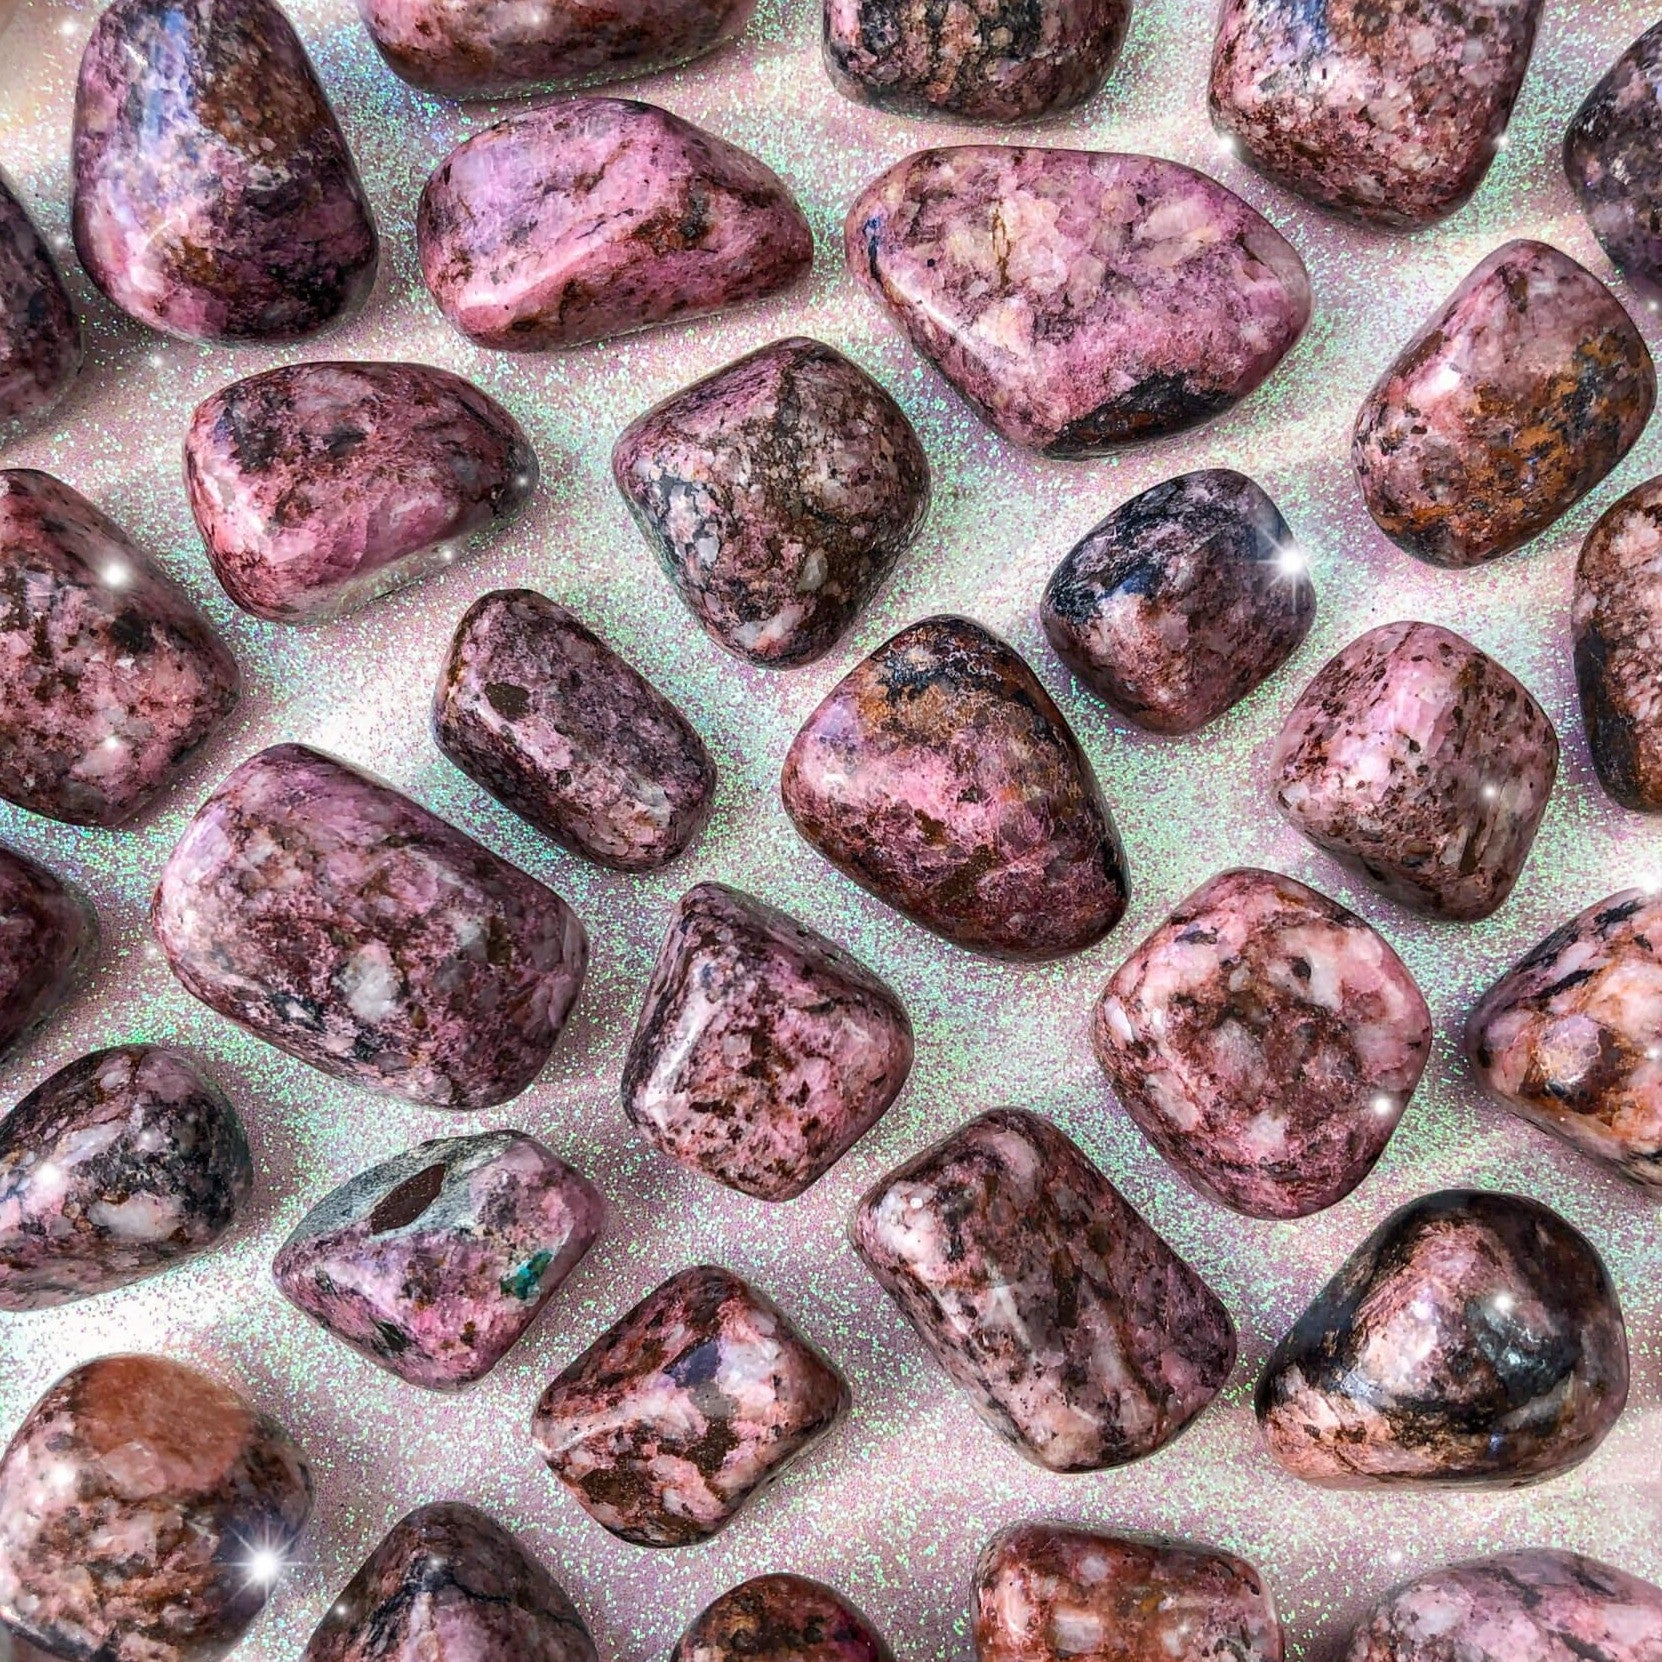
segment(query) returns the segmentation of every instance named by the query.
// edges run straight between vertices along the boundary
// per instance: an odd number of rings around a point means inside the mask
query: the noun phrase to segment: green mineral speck
[[[553,1257],[549,1251],[539,1251],[516,1271],[501,1280],[500,1287],[504,1294],[523,1300],[528,1299],[534,1295]]]

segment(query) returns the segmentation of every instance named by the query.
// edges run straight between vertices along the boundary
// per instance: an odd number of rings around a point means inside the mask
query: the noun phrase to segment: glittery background
[[[870,1612],[905,1662],[968,1658],[967,1587],[978,1548],[996,1527],[1033,1515],[1187,1535],[1245,1554],[1268,1576],[1298,1657],[1329,1658],[1364,1603],[1410,1573],[1460,1557],[1531,1544],[1575,1547],[1662,1580],[1662,1253],[1654,1201],[1478,1098],[1454,1046],[1463,1012],[1495,974],[1574,910],[1662,869],[1662,828],[1612,808],[1594,783],[1574,701],[1567,616],[1574,552],[1599,510],[1662,466],[1661,421],[1608,482],[1525,553],[1471,573],[1435,572],[1393,549],[1370,524],[1346,462],[1349,423],[1366,388],[1417,323],[1483,254],[1513,235],[1543,236],[1608,276],[1557,166],[1559,135],[1587,87],[1654,15],[1640,0],[1552,0],[1507,146],[1474,203],[1437,230],[1410,237],[1355,231],[1262,183],[1218,146],[1203,113],[1213,0],[1140,0],[1122,66],[1085,114],[1038,130],[1048,142],[1151,151],[1208,169],[1271,215],[1309,263],[1318,303],[1309,334],[1264,390],[1202,432],[1105,462],[1039,462],[1000,442],[964,410],[841,271],[837,227],[859,185],[906,151],[967,130],[892,118],[841,101],[820,71],[812,0],[769,0],[741,43],[700,67],[628,87],[758,152],[806,204],[820,246],[813,279],[796,293],[730,317],[539,358],[476,351],[444,324],[418,282],[411,221],[423,177],[455,142],[493,117],[423,99],[381,67],[346,0],[306,0],[291,8],[360,161],[385,239],[380,285],[364,314],[316,353],[418,358],[470,376],[510,406],[534,437],[546,484],[509,535],[435,579],[343,622],[303,632],[237,613],[212,580],[185,505],[177,448],[194,403],[227,381],[298,354],[199,348],[144,333],[69,272],[89,322],[90,364],[53,432],[16,446],[5,460],[49,469],[99,503],[179,575],[233,642],[248,684],[238,719],[137,831],[76,831],[0,807],[0,835],[86,887],[106,933],[99,972],[72,1007],[0,1074],[7,1104],[87,1048],[146,1038],[182,1044],[227,1088],[247,1118],[261,1175],[256,1201],[226,1247],[150,1283],[53,1313],[0,1318],[0,1432],[71,1363],[120,1348],[158,1350],[204,1364],[278,1415],[311,1453],[319,1491],[314,1523],[239,1657],[292,1660],[333,1593],[392,1522],[416,1504],[449,1496],[481,1504],[520,1531],[571,1592],[608,1660],[657,1660],[706,1601],[748,1575],[784,1568],[832,1580]],[[576,1015],[541,1081],[504,1110],[464,1120],[343,1086],[247,1037],[181,992],[149,939],[145,911],[158,868],[198,800],[237,760],[281,739],[306,740],[373,768],[565,894],[590,928],[595,960]],[[1241,1361],[1222,1399],[1176,1444],[1128,1470],[1066,1478],[1032,1469],[974,1418],[849,1251],[844,1224],[857,1195],[887,1167],[981,1109],[1005,1102],[1040,1110],[1069,1131],[1226,1299],[1241,1329]],[[1357,1241],[1399,1202],[1450,1183],[1507,1187],[1548,1200],[1595,1239],[1621,1288],[1636,1370],[1627,1415],[1593,1458],[1567,1478],[1515,1494],[1331,1495],[1284,1477],[1256,1443],[1250,1393],[1270,1345]],[[1089,1005],[1112,968],[1172,904],[1218,868],[1257,862],[1309,880],[1379,924],[1419,978],[1437,1018],[1437,1053],[1392,1145],[1361,1190],[1319,1217],[1281,1226],[1232,1216],[1182,1187],[1107,1096],[1087,1046]],[[1013,639],[1061,701],[1098,769],[1129,851],[1133,906],[1109,942],[1057,966],[999,967],[945,946],[853,889],[796,839],[777,802],[776,773],[797,724],[850,664],[908,620],[945,608],[966,611]],[[680,385],[788,331],[819,335],[874,371],[916,421],[935,471],[934,511],[891,585],[836,654],[796,673],[748,673],[704,639],[655,567],[608,479],[608,447],[627,420]],[[636,1005],[670,906],[704,876],[750,888],[842,940],[898,987],[919,1030],[916,1072],[888,1118],[804,1199],[771,1208],[688,1175],[636,1142],[618,1106],[617,1081]],[[1565,766],[1533,856],[1511,903],[1477,927],[1418,922],[1351,883],[1273,815],[1261,771],[1278,718],[1319,663],[1366,627],[1405,616],[1454,625],[1523,677],[1565,739]],[[542,1385],[629,1304],[677,1268],[718,1259],[775,1295],[850,1377],[853,1417],[708,1546],[658,1555],[613,1541],[556,1488],[529,1447],[528,1416]],[[327,1188],[419,1139],[502,1123],[530,1130],[585,1169],[610,1199],[609,1230],[530,1335],[484,1383],[458,1399],[406,1387],[329,1339],[276,1296],[267,1265],[286,1232]],[[527,583],[574,607],[672,695],[706,736],[721,768],[718,814],[690,854],[656,877],[608,875],[554,849],[449,767],[426,734],[428,692],[450,627],[474,595]],[[1314,631],[1289,669],[1197,738],[1163,741],[1128,732],[1071,684],[1044,646],[1034,611],[1046,573],[1075,538],[1134,491],[1205,464],[1236,466],[1263,482],[1309,550],[1321,603]],[[71,83],[96,7],[28,0],[0,47],[0,159],[49,234],[66,244]]]

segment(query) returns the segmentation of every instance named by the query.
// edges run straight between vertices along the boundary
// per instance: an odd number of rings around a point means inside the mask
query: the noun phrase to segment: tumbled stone
[[[575,1500],[610,1533],[640,1546],[674,1547],[704,1541],[725,1527],[748,1498],[830,1429],[848,1405],[848,1390],[834,1369],[769,1300],[725,1269],[702,1265],[674,1275],[622,1317],[548,1387],[534,1412],[533,1435],[537,1450]]]
[[[816,341],[795,337],[769,345],[672,396],[629,426],[612,452],[612,474],[637,523],[684,602],[713,640],[746,661],[766,666],[800,665],[822,656],[843,636],[920,529],[929,499],[929,469],[921,444],[903,412],[879,385],[845,357]]]
[[[1379,1602],[1353,1633],[1344,1662],[1525,1662],[1653,1662],[1662,1655],[1662,1589],[1595,1560],[1565,1551],[1534,1549],[1503,1554],[1431,1572],[1395,1590]]]
[[[1628,314],[1608,289],[1569,257],[1543,243],[1525,240],[1509,243],[1483,259],[1399,354],[1363,402],[1354,427],[1351,458],[1370,514],[1395,544],[1432,565],[1464,569],[1499,557],[1527,545],[1598,484],[1622,459],[1644,430],[1656,401],[1656,375],[1648,349]]]
[[[1315,618],[1316,598],[1303,555],[1274,503],[1251,479],[1227,469],[1212,469],[1171,479],[1125,502],[1074,546],[1052,573],[1041,602],[1040,621],[1056,654],[1081,681],[1128,720],[1152,732],[1192,733],[1231,707],[1276,672],[1300,645]]]
[[[17,1311],[51,1307],[126,1285],[208,1249],[229,1230],[253,1186],[253,1168],[244,1130],[233,1107],[181,1052],[147,1044],[131,1044],[89,1054],[59,1070],[25,1097],[0,1123],[0,1310]]]
[[[946,113],[976,122],[1019,122],[1065,111],[1092,97],[1104,85],[1119,55],[1130,22],[1131,0],[1044,0],[1017,8],[1001,0],[980,0],[945,11],[922,0],[826,0],[823,9],[823,58],[834,85],[849,98],[918,117]]]
[[[843,873],[916,922],[963,946],[999,957],[1042,960],[1082,950],[1106,936],[1124,912],[1127,880],[1118,836],[1091,769],[1064,717],[1018,653],[971,619],[941,615],[908,626],[849,673],[811,715],[789,748],[781,779],[782,803],[802,836]]]
[[[1093,1036],[1096,1054],[1122,1105],[1162,1155],[1204,1195],[1253,1217],[1291,1218],[1309,1215],[1341,1200],[1366,1177],[1389,1141],[1426,1064],[1433,1036],[1429,1009],[1407,969],[1388,944],[1359,916],[1291,878],[1258,869],[1236,869],[1210,879],[1180,904],[1111,978],[1096,1007]]]
[[[1224,0],[1210,70],[1210,107],[1214,123],[1251,165],[1282,186],[1319,204],[1373,224],[1404,228],[1432,224],[1460,207],[1480,185],[1503,137],[1531,56],[1543,0],[1323,0],[1289,5],[1288,0]]]
[[[356,312],[373,287],[379,248],[371,211],[340,128],[296,32],[272,0],[116,0],[98,19],[82,60],[75,104],[73,233],[86,273],[116,305],[145,324],[187,339],[287,341],[312,334]]]
[[[1472,1012],[1465,1026],[1465,1050],[1480,1083],[1492,1096],[1528,1120],[1647,1186],[1662,1187],[1662,898],[1642,889],[1627,889],[1589,907],[1546,938],[1492,986]]]
[[[859,1203],[852,1229],[853,1245],[949,1377],[966,1392],[979,1415],[1034,1463],[1062,1473],[1106,1469],[1146,1456],[1175,1438],[1222,1388],[1236,1360],[1235,1332],[1228,1312],[1206,1284],[1148,1225],[1074,1143],[1046,1120],[1020,1109],[1000,1109],[980,1116],[887,1175]]]
[[[491,1517],[463,1503],[447,1502],[419,1507],[391,1529],[329,1608],[306,1645],[301,1662],[550,1662],[596,1662],[597,1653],[587,1628],[563,1589],[508,1531]]]
[[[1097,1533],[1045,1523],[1026,1523],[1002,1531],[984,1549],[977,1568],[974,1591],[974,1630],[978,1662],[1198,1662],[1203,1658],[1228,1658],[1232,1662],[1282,1662],[1283,1638],[1270,1595],[1254,1568],[1234,1555],[1183,1542]]]
[[[292,743],[262,751],[229,775],[193,818],[164,868],[153,906],[154,930],[174,973],[192,994],[258,1037],[336,1077],[433,1106],[469,1110],[503,1103],[530,1084],[546,1063],[581,983],[587,959],[586,932],[559,896],[389,786],[330,756]]]
[[[570,851],[613,869],[638,872],[658,868],[682,852],[703,827],[713,806],[717,770],[701,738],[673,703],[570,611],[532,590],[497,590],[476,600],[459,621],[441,669],[430,716],[436,743],[454,764],[508,807]]]
[[[312,1207],[276,1255],[272,1274],[283,1295],[335,1337],[409,1383],[451,1390],[483,1378],[518,1341],[599,1235],[605,1202],[585,1178],[533,1138],[507,1129],[426,1142],[353,1178]]]
[[[93,504],[48,474],[25,469],[0,470],[0,796],[18,806],[67,823],[114,828],[131,821],[177,780],[193,754],[236,704],[240,676],[234,659],[184,589]]]
[[[1615,1289],[1593,1245],[1558,1215],[1533,1199],[1453,1189],[1424,1197],[1394,1211],[1355,1251],[1273,1351],[1257,1389],[1257,1414],[1266,1446],[1279,1464],[1301,1479],[1340,1488],[1403,1484],[1498,1488],[1544,1480],[1575,1467],[1597,1447],[1620,1415],[1628,1393],[1628,1347]]]
[[[47,416],[60,401],[80,368],[83,352],[81,325],[54,259],[27,212],[4,177],[0,175],[0,443],[6,442]]]
[[[538,481],[538,460],[522,428],[498,402],[456,375],[422,364],[313,361],[275,369],[229,385],[198,406],[185,439],[185,477],[190,503],[216,576],[239,607],[269,621],[292,622],[335,617],[450,564],[469,539],[499,527],[520,510]]]
[[[1450,630],[1426,623],[1397,622],[1364,633],[1328,661],[1302,693],[1273,745],[1269,771],[1278,807],[1296,828],[1382,894],[1417,911],[1467,921],[1486,917],[1504,903],[1519,877],[1556,778],[1560,746],[1550,720],[1525,688],[1505,668]]]
[[[313,1488],[306,1458],[282,1427],[213,1378],[176,1360],[124,1354],[95,1360],[69,1371],[35,1404],[0,1461],[0,1621],[56,1655],[120,1662],[217,1662],[233,1648],[265,1603],[274,1579],[309,1516]]]
[[[422,193],[417,218],[418,251],[426,284],[449,322],[479,345],[516,351],[569,347],[649,326],[697,317],[777,292],[801,278],[812,261],[812,238],[806,218],[779,178],[757,158],[655,106],[628,100],[588,96],[521,113],[464,141],[437,167]]]
[[[848,269],[886,306],[916,347],[990,426],[1015,443],[1053,456],[1088,456],[1186,429],[1223,412],[1262,383],[1299,338],[1310,316],[1311,291],[1301,258],[1269,222],[1217,182],[1175,162],[1145,156],[1025,147],[973,145],[914,153],[878,177],[855,202],[845,222]]]
[[[1576,568],[1573,605],[1574,658],[1582,715],[1592,760],[1603,788],[1620,806],[1644,812],[1662,812],[1662,480],[1647,481],[1617,501],[1598,520],[1583,545]]]
[[[886,1111],[908,1078],[913,1057],[912,1027],[898,998],[879,978],[838,946],[769,905],[718,883],[699,883],[676,907],[638,1016],[621,1083],[624,1107],[631,1122],[661,1153],[732,1188],[770,1202],[792,1199],[817,1182]]]
[[[1563,158],[1566,175],[1601,246],[1634,287],[1654,301],[1662,297],[1662,94],[1662,25],[1660,21],[1635,40],[1591,91],[1571,122],[1564,141]]]
[[[95,914],[84,898],[41,864],[0,843],[0,1057],[8,1056],[25,1042],[66,999],[96,954],[100,935]]]
[[[846,1599],[829,1587],[801,1576],[777,1573],[760,1576],[728,1591],[706,1608],[685,1631],[671,1655],[670,1662],[894,1662],[889,1647],[864,1616]]]
[[[740,36],[756,9],[754,0],[556,0],[359,0],[359,11],[382,58],[401,78],[422,90],[460,99],[494,99],[655,73],[699,57]]]

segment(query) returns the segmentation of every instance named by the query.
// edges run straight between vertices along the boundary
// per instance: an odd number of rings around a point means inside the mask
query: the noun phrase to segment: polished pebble
[[[846,1599],[831,1588],[800,1575],[777,1573],[759,1576],[721,1595],[691,1623],[673,1650],[669,1662],[893,1662],[892,1652],[870,1622]]]
[[[43,422],[60,403],[83,364],[83,343],[80,321],[51,253],[25,207],[4,177],[0,174],[0,445]]]
[[[92,907],[78,891],[63,882],[45,866],[0,843],[0,1058],[18,1050],[62,1005],[91,966],[99,948],[99,927]]]

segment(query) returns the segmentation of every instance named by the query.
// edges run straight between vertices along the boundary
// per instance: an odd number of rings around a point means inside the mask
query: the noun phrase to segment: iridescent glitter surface
[[[1107,460],[1050,462],[1016,451],[972,417],[841,269],[840,221],[859,189],[912,148],[1008,134],[884,114],[841,99],[819,65],[817,3],[767,0],[742,40],[685,72],[623,85],[755,152],[805,205],[819,246],[810,282],[751,310],[563,354],[502,356],[473,348],[443,322],[418,280],[412,218],[424,177],[453,144],[494,117],[424,98],[384,69],[347,0],[296,0],[292,14],[357,155],[386,243],[377,293],[315,356],[426,360],[474,380],[515,414],[538,446],[545,483],[506,534],[424,584],[308,632],[240,614],[214,584],[182,490],[179,447],[194,405],[223,384],[302,354],[168,342],[117,316],[66,257],[68,284],[87,317],[88,365],[50,429],[8,449],[6,463],[46,468],[98,503],[184,582],[238,653],[247,688],[236,715],[137,830],[109,834],[0,811],[0,835],[84,886],[98,904],[107,943],[91,987],[0,1073],[4,1106],[85,1050],[142,1039],[181,1046],[232,1096],[255,1145],[258,1192],[228,1244],[189,1266],[65,1311],[0,1318],[0,1429],[7,1433],[65,1367],[111,1350],[150,1349],[205,1366],[287,1426],[309,1451],[319,1488],[315,1518],[238,1659],[286,1662],[385,1530],[419,1503],[466,1500],[520,1531],[583,1612],[606,1662],[660,1662],[701,1607],[748,1576],[786,1570],[837,1585],[909,1662],[968,1662],[971,1572],[987,1537],[1026,1517],[1187,1535],[1251,1560],[1273,1591],[1297,1658],[1326,1662],[1349,1624],[1394,1583],[1458,1558],[1550,1544],[1662,1581],[1662,1232],[1655,1200],[1480,1097],[1456,1050],[1469,1004],[1530,945],[1595,899],[1662,875],[1662,826],[1614,808],[1596,785],[1574,700],[1569,612],[1574,554],[1601,509],[1662,467],[1661,423],[1588,498],[1523,553],[1466,573],[1431,569],[1392,547],[1369,520],[1347,461],[1351,420],[1376,375],[1481,257],[1514,236],[1550,240],[1614,286],[1659,351],[1662,325],[1611,272],[1558,165],[1562,130],[1588,89],[1655,16],[1654,0],[1554,0],[1504,150],[1474,201],[1435,230],[1407,237],[1344,225],[1260,179],[1216,143],[1204,111],[1213,0],[1139,0],[1122,63],[1098,99],[1023,139],[1149,152],[1207,169],[1269,216],[1308,263],[1317,303],[1308,334],[1265,387],[1209,427]],[[151,944],[144,913],[160,865],[198,802],[237,761],[284,739],[314,744],[370,767],[561,892],[589,927],[595,960],[574,1017],[541,1081],[508,1106],[465,1121],[334,1082],[244,1035],[183,994]],[[1229,1388],[1184,1437],[1140,1465],[1071,1478],[1034,1469],[979,1423],[845,1244],[852,1204],[885,1170],[978,1112],[1005,1102],[1051,1115],[1227,1302],[1243,1351]],[[1399,1203],[1455,1184],[1509,1188],[1545,1200],[1597,1242],[1617,1283],[1634,1347],[1632,1401],[1612,1436],[1570,1477],[1512,1494],[1360,1495],[1314,1491],[1282,1473],[1256,1443],[1251,1385],[1275,1341],[1354,1246]],[[1436,1021],[1435,1055],[1402,1124],[1368,1181],[1321,1216],[1282,1225],[1237,1217],[1194,1196],[1110,1099],[1089,1050],[1090,1006],[1109,974],[1176,902],[1219,869],[1261,864],[1315,885],[1380,927],[1421,982]],[[1034,968],[993,963],[946,946],[853,887],[796,838],[777,801],[777,771],[796,728],[848,668],[910,620],[965,611],[1013,641],[1057,698],[1095,765],[1127,848],[1133,902],[1120,928],[1085,955]],[[931,516],[885,591],[826,659],[794,673],[748,670],[707,640],[673,595],[609,479],[608,450],[627,422],[682,385],[788,333],[822,337],[884,382],[919,429],[937,484]],[[901,993],[917,1026],[917,1067],[882,1123],[805,1197],[778,1207],[725,1191],[653,1153],[627,1125],[617,1091],[632,1020],[674,901],[701,878],[750,890],[844,944]],[[1362,630],[1403,617],[1451,626],[1522,678],[1566,743],[1560,780],[1518,890],[1496,915],[1473,927],[1416,920],[1342,873],[1275,815],[1263,775],[1267,745],[1309,675]],[[620,1313],[670,1274],[702,1260],[722,1262],[776,1300],[851,1381],[853,1415],[708,1546],[659,1556],[611,1539],[553,1484],[529,1443],[539,1391]],[[353,1173],[425,1138],[502,1125],[526,1130],[584,1172],[608,1197],[609,1229],[512,1354],[468,1395],[439,1401],[348,1353],[285,1304],[269,1281],[269,1258],[311,1204]],[[431,686],[456,618],[483,591],[530,585],[576,611],[668,694],[707,739],[720,771],[716,816],[688,853],[661,873],[627,877],[582,864],[502,809],[440,756],[426,733]],[[1286,668],[1198,736],[1170,740],[1132,732],[1071,681],[1047,648],[1035,613],[1058,558],[1116,505],[1170,475],[1231,466],[1262,483],[1302,541],[1320,598],[1315,627]],[[0,48],[0,157],[48,238],[66,232],[72,77],[97,7],[27,0]]]

